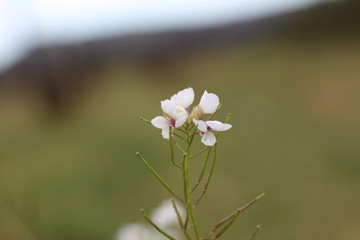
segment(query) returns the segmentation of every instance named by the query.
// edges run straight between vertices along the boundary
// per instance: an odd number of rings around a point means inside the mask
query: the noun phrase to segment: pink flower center
[[[172,117],[170,120],[170,125],[173,127],[175,127],[175,121]]]

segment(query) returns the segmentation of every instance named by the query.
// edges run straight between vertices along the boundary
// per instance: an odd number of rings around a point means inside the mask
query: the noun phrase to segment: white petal
[[[161,116],[158,116],[156,117],[151,120],[151,124],[155,127],[161,129],[169,126],[169,123],[167,119]]]
[[[211,114],[215,112],[220,103],[219,104],[219,99],[217,95],[212,93],[208,93],[206,90],[201,98],[199,105],[203,111],[204,114]]]
[[[175,121],[175,128],[179,128],[180,127],[185,123],[187,119],[187,115],[185,116],[184,116],[180,118]]]
[[[209,131],[204,133],[201,139],[201,142],[207,146],[213,146],[216,142],[216,136],[211,132]]]
[[[176,106],[173,111],[171,115],[176,119],[183,118],[183,117],[187,117],[188,115],[187,111],[182,107],[180,106]]]
[[[230,129],[231,127],[232,129],[232,125],[230,124],[224,123],[226,124],[221,124],[223,125],[219,126],[215,129],[213,130],[218,131],[226,131]]]
[[[232,124],[222,123],[219,121],[206,121],[206,123],[212,130],[219,131],[224,131],[228,130],[233,126],[231,125]]]
[[[169,131],[169,127],[166,127],[162,129],[162,133],[161,133],[164,139],[169,139],[170,136]]]
[[[163,111],[164,112],[170,115],[171,115],[174,110],[176,106],[176,105],[169,100],[167,99],[168,100],[161,101],[161,107]]]
[[[181,91],[180,91],[176,94],[171,97],[171,101],[175,104],[180,106],[184,108],[186,108],[190,106],[193,102],[194,98],[194,92],[192,88],[187,88]]]
[[[207,132],[208,128],[207,130],[207,126],[205,122],[201,120],[198,120],[194,118],[193,121],[198,128],[201,132]]]

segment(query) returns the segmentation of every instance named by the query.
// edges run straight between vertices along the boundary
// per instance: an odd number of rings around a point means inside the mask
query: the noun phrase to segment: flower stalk
[[[150,165],[141,155],[138,151],[136,154],[141,160],[142,160],[145,165],[152,173],[156,178],[165,188],[167,190],[175,197],[179,200],[183,202],[185,201],[175,193],[170,187],[161,177]]]
[[[186,204],[187,213],[190,218],[192,222],[196,238],[196,240],[200,240],[200,236],[199,234],[194,211],[194,206],[192,198],[192,190],[190,185],[189,174],[189,170],[190,150],[190,143],[191,139],[189,127],[187,124],[187,143],[185,155],[183,162],[183,168],[184,188],[184,192]]]
[[[138,152],[136,154],[155,177],[172,196],[181,201],[182,205],[180,205],[185,207],[183,217],[174,199],[172,199],[172,210],[176,217],[183,236],[188,240],[207,240],[220,238],[232,225],[236,220],[240,213],[262,198],[264,194],[260,195],[241,208],[237,209],[232,213],[216,223],[207,238],[202,238],[199,229],[195,212],[195,207],[201,200],[208,190],[214,171],[217,158],[218,145],[217,141],[221,132],[229,130],[233,125],[229,124],[232,115],[228,113],[224,123],[216,120],[212,120],[218,112],[221,106],[217,95],[205,91],[198,105],[190,109],[194,99],[194,92],[192,88],[187,88],[174,95],[169,99],[160,102],[164,115],[155,117],[151,121],[141,118],[144,121],[151,124],[157,128],[161,129],[161,134],[163,138],[169,140],[170,156],[170,163],[182,171],[183,196],[180,196],[176,193]],[[204,159],[196,183],[192,187],[190,172],[190,163],[196,161],[196,157],[204,154]],[[167,238],[171,240],[181,240],[167,233],[164,229],[141,210],[145,220],[159,232]],[[205,146],[203,149],[195,151],[196,153],[191,155],[191,147],[196,136],[201,136],[201,141]],[[176,162],[174,149],[175,145],[182,153],[182,159],[181,164]],[[194,195],[199,186],[206,179],[204,185],[196,201],[194,201]],[[248,240],[252,240],[256,235],[259,228],[258,227]],[[205,121],[201,119],[207,114],[209,115]],[[179,138],[184,142],[176,142]],[[209,172],[205,179],[205,171]]]
[[[170,135],[169,137],[170,153],[171,163],[176,167],[180,169],[182,169],[182,167],[178,165],[175,161],[174,155],[173,142],[173,132],[171,128],[169,126],[170,130],[169,128]]]

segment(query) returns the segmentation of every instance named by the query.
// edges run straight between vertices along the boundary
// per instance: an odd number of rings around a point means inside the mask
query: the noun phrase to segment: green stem
[[[189,128],[187,126],[187,143],[184,160],[183,161],[183,168],[184,188],[184,193],[185,197],[187,214],[191,220],[192,224],[193,224],[194,230],[196,237],[197,240],[200,240],[199,232],[198,232],[195,215],[194,210],[194,206],[192,200],[192,190],[190,185],[189,172],[190,143],[191,139],[190,132]]]
[[[241,212],[242,212],[255,203],[260,199],[266,195],[263,193],[262,193],[254,199],[249,202],[245,205],[243,207],[239,208],[232,213],[227,216],[218,222],[213,228],[210,234],[210,235],[214,234],[219,227],[226,223],[228,223],[216,234],[215,239],[216,239],[222,235],[225,231],[229,229],[230,226],[234,223]]]
[[[136,154],[141,160],[142,160],[146,167],[148,167],[148,168],[161,184],[175,197],[179,200],[185,203],[184,200],[179,197],[169,186],[160,176],[149,164],[141,155],[138,151]]]
[[[189,224],[189,216],[187,213],[186,216],[184,224],[184,227],[187,231]]]
[[[206,147],[208,148],[205,148],[205,150],[207,149],[208,150],[206,155],[202,170],[199,177],[197,182],[195,186],[192,188],[192,192],[194,192],[194,190],[198,187],[202,180],[206,169],[207,165],[211,150],[211,147]]]
[[[175,136],[176,136],[185,142],[186,142],[186,139],[183,137],[175,133],[172,134]]]
[[[176,239],[168,234],[164,231],[151,220],[146,214],[142,208],[141,210],[140,210],[143,216],[147,222],[155,228],[155,229],[166,237],[171,240],[176,240]]]
[[[214,156],[211,168],[206,183],[202,192],[200,196],[196,202],[195,204],[198,204],[206,192],[209,186],[211,180],[215,165],[217,157],[217,142],[215,145],[214,152]]]
[[[226,123],[230,122],[230,121],[232,117],[232,113],[229,113],[226,118],[224,122]]]
[[[170,136],[169,138],[170,148],[171,162],[172,164],[180,169],[181,169],[181,165],[180,167],[175,161],[174,155],[173,142],[173,131],[170,126],[169,129],[170,127],[169,132],[169,136]]]
[[[178,130],[186,134],[188,133],[184,130],[180,128],[178,128]]]
[[[172,204],[178,219],[178,221],[180,225],[180,226],[183,230],[184,226],[180,213],[178,209],[175,201],[173,200],[175,199],[171,199]]]
[[[178,221],[183,232],[185,236],[188,240],[191,240],[190,236],[188,234],[187,230],[184,225],[183,221],[181,217],[181,215],[177,207],[176,203],[173,198],[172,200],[172,204],[178,219]]]
[[[184,151],[183,148],[179,145],[181,144],[178,144],[175,140],[174,142],[175,144],[181,152],[185,155],[186,153],[185,149]]]
[[[194,138],[196,134],[198,134],[197,128],[196,127],[193,131],[193,133],[191,135],[190,139],[189,146],[191,146]],[[189,128],[189,133],[191,131]],[[194,126],[193,124],[192,126]]]
[[[217,239],[224,233],[229,229],[236,220],[239,214],[239,212],[237,212],[236,215],[233,216],[226,226],[217,233],[214,239]]]
[[[206,147],[202,149],[202,150],[197,153],[192,155],[189,157],[190,159],[199,155],[210,148],[209,146]]]
[[[151,121],[142,117],[139,119],[147,123],[151,124]]]
[[[256,228],[255,232],[252,234],[248,240],[253,240],[259,231],[260,229],[260,225],[257,225]]]

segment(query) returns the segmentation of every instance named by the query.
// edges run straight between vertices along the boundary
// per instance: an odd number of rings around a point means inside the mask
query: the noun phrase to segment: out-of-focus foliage
[[[194,52],[162,66],[151,66],[136,62],[106,67],[91,76],[92,82],[71,113],[56,121],[43,119],[43,104],[33,95],[27,95],[26,88],[8,88],[0,97],[0,239],[9,240],[45,239],[49,240],[112,239],[119,227],[130,222],[141,221],[140,208],[151,209],[168,195],[136,157],[134,152],[139,151],[179,192],[177,180],[181,176],[168,160],[168,145],[158,130],[139,120],[140,116],[151,118],[161,113],[159,101],[168,98],[172,93],[189,86],[194,87],[198,100],[204,89],[218,94],[223,105],[219,120],[224,120],[226,112],[233,112],[232,129],[221,136],[219,147],[219,158],[213,181],[202,205],[196,210],[202,222],[201,232],[205,234],[215,222],[262,192],[266,192],[268,196],[242,214],[232,230],[225,234],[223,239],[246,239],[259,223],[263,227],[257,239],[328,240],[351,240],[360,238],[360,207],[360,146],[360,93],[360,38],[343,36],[333,41],[327,38],[301,42],[291,37],[271,39],[245,45],[234,43]],[[194,168],[198,167],[202,159],[198,158],[194,160]]]

